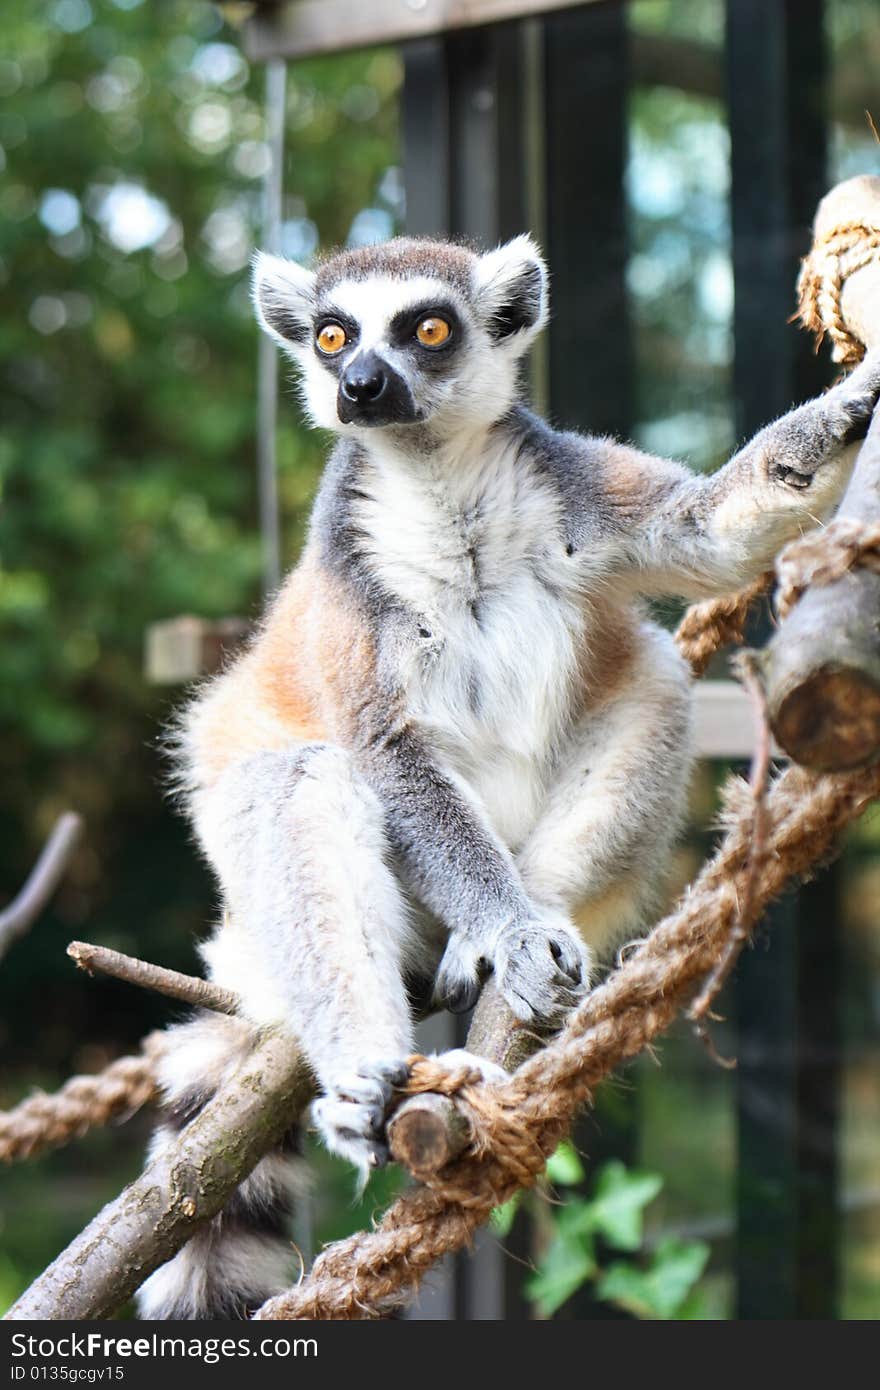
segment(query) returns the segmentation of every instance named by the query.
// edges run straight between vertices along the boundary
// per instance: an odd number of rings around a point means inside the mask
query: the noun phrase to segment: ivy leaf
[[[704,1270],[709,1256],[709,1247],[702,1241],[683,1242],[673,1236],[659,1242],[647,1270],[622,1261],[610,1265],[597,1284],[597,1294],[604,1300],[615,1303],[642,1318],[672,1319],[683,1309],[688,1297]]]
[[[576,1151],[570,1143],[563,1141],[548,1160],[546,1169],[547,1177],[555,1184],[567,1186],[575,1185],[583,1181],[585,1177],[584,1168]]]
[[[539,1262],[537,1272],[526,1281],[525,1290],[527,1297],[537,1304],[541,1313],[549,1318],[588,1279],[595,1275],[597,1268],[592,1239],[586,1235],[576,1236],[559,1230]]]
[[[579,1230],[600,1233],[613,1248],[627,1251],[637,1250],[641,1244],[643,1229],[643,1209],[662,1190],[663,1178],[653,1173],[628,1169],[620,1160],[612,1160],[603,1166],[599,1173],[593,1198],[585,1204],[579,1215],[578,1226]]]
[[[506,1237],[511,1231],[523,1192],[518,1192],[505,1203],[493,1209],[490,1220],[493,1233],[500,1238]]]

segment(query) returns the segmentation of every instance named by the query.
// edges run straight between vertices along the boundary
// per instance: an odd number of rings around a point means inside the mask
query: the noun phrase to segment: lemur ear
[[[476,289],[478,302],[486,317],[490,333],[499,341],[523,332],[530,337],[544,325],[548,310],[548,278],[547,269],[537,246],[530,236],[523,234],[479,257],[476,272]]]
[[[315,274],[296,262],[258,251],[254,257],[252,293],[257,318],[265,330],[284,346],[299,345],[307,342],[311,334],[311,321],[314,310]]]

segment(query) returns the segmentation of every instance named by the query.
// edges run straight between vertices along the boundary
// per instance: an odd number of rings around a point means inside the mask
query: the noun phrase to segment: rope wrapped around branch
[[[815,241],[810,252],[803,260],[797,284],[798,309],[796,315],[804,327],[815,334],[818,348],[826,334],[832,340],[832,360],[846,366],[859,362],[864,355],[864,341],[854,334],[843,313],[841,301],[844,283],[851,276],[873,262],[880,261],[880,227],[860,221],[851,221],[832,228]]]
[[[466,1068],[447,1072],[439,1060],[415,1058],[408,1091],[437,1090],[453,1096],[471,1124],[472,1143],[460,1160],[397,1199],[373,1232],[357,1234],[324,1250],[302,1283],[263,1305],[256,1316],[261,1319],[357,1319],[381,1317],[415,1292],[424,1274],[443,1255],[464,1248],[492,1210],[520,1187],[530,1186],[600,1081],[651,1043],[692,1000],[736,930],[745,933],[790,880],[806,876],[833,853],[839,831],[880,794],[880,767],[823,777],[792,766],[777,778],[763,802],[764,832],[759,846],[753,841],[754,801],[744,783],[733,778],[726,789],[725,839],[674,912],[657,925],[642,945],[577,1009],[557,1038],[503,1083],[481,1083]]]
[[[61,1146],[95,1128],[129,1116],[153,1099],[156,1092],[155,1065],[165,1041],[162,1032],[154,1032],[144,1039],[139,1054],[120,1058],[95,1075],[72,1076],[54,1095],[38,1092],[28,1097],[9,1112],[0,1113],[0,1161],[11,1162],[36,1156],[48,1149]]]
[[[775,596],[775,609],[783,621],[808,587],[828,585],[840,579],[854,568],[865,568],[880,575],[880,523],[866,523],[852,517],[837,517],[823,530],[809,533],[790,543],[781,551],[776,564],[777,590]]]

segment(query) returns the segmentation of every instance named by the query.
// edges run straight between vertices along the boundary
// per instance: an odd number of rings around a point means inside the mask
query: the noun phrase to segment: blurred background
[[[258,614],[264,563],[256,474],[257,334],[249,305],[248,258],[261,239],[269,164],[263,63],[247,59],[241,26],[261,10],[264,47],[277,33],[273,8],[192,0],[4,0],[0,43],[0,908],[18,891],[60,811],[76,809],[87,832],[49,909],[0,964],[0,1108],[133,1049],[144,1033],[176,1016],[173,1006],[121,984],[76,974],[64,946],[78,936],[190,972],[215,908],[212,885],[164,791],[159,735],[182,690],[146,679],[143,650],[149,625],[189,613],[207,619]],[[305,262],[319,249],[382,240],[405,228],[493,237],[529,226],[546,244],[555,281],[555,325],[532,367],[531,394],[560,423],[616,432],[705,469],[717,465],[748,431],[831,379],[829,369],[791,325],[794,275],[818,195],[841,177],[880,169],[866,107],[880,120],[880,12],[874,0],[636,0],[585,5],[450,36],[293,59],[287,68],[280,250]],[[880,826],[871,815],[852,833],[841,866],[785,905],[737,974],[717,1046],[741,1059],[736,1073],[719,1068],[685,1029],[611,1087],[553,1174],[555,1196],[502,1214],[487,1241],[509,1253],[445,1272],[445,1302],[423,1316],[506,1316],[878,1317],[880,1308]],[[146,1114],[0,1176],[0,1306],[5,1306],[141,1165],[150,1120]],[[284,371],[276,447],[284,565],[296,559],[327,441],[305,428]],[[316,1189],[296,1239],[312,1247],[367,1222],[399,1178],[383,1173],[358,1205],[347,1170],[315,1153]],[[703,763],[694,787],[692,831],[675,868],[681,886],[709,848],[722,764]],[[636,1238],[603,1226],[601,1194],[617,1189],[639,1215]],[[560,1210],[583,1209],[580,1264],[558,1223]],[[479,165],[490,115],[493,184]],[[431,131],[439,100],[445,116],[440,145]]]

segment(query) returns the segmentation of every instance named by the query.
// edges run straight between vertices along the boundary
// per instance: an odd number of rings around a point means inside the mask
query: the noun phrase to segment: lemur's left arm
[[[855,445],[865,434],[880,391],[880,353],[873,353],[847,378],[824,395],[796,409],[764,428],[724,466],[710,476],[695,475],[681,466],[655,459],[623,446],[609,444],[601,462],[602,489],[621,528],[626,567],[635,571],[642,592],[698,597],[730,591],[768,568],[782,544],[824,519],[840,498],[852,465]]]

